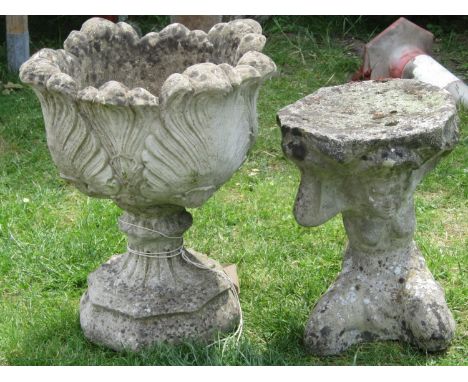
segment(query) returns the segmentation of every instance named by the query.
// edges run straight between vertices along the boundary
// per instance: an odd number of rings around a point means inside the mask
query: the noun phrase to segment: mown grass
[[[299,181],[299,171],[283,157],[280,145],[281,138],[275,119],[276,111],[321,87],[344,83],[360,63],[360,59],[344,48],[338,37],[349,36],[358,25],[353,20],[319,19],[314,27],[309,24],[294,25],[279,18],[279,22],[270,21],[267,27],[268,40],[265,51],[278,65],[279,75],[264,85],[258,107],[260,130],[257,142],[244,166],[202,208],[191,210],[195,223],[186,236],[186,244],[224,263],[237,263],[241,283],[241,300],[245,320],[243,337],[239,345],[205,347],[200,345],[162,346],[138,354],[114,352],[92,344],[84,338],[79,325],[79,298],[86,288],[86,276],[113,254],[125,251],[125,238],[117,229],[116,220],[121,212],[111,201],[88,198],[61,180],[48,152],[40,106],[32,91],[24,89],[0,98],[0,365],[303,365],[466,365],[468,357],[467,257],[468,173],[468,111],[460,110],[462,136],[459,145],[420,185],[416,194],[417,231],[415,236],[433,274],[445,289],[448,303],[459,325],[452,345],[445,353],[425,354],[404,343],[388,342],[357,345],[339,356],[322,358],[307,355],[302,344],[304,325],[313,306],[339,272],[346,238],[340,216],[317,228],[303,228],[296,223],[292,214],[292,207]]]

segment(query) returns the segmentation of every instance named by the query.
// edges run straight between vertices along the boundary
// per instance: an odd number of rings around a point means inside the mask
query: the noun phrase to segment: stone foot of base
[[[212,271],[198,268],[184,261],[182,257],[160,260],[158,264],[147,263],[155,261],[132,255],[126,254],[115,256],[88,277],[88,289],[81,299],[80,314],[80,323],[86,337],[93,342],[117,350],[127,350],[138,351],[152,346],[158,343],[208,342],[217,338],[218,334],[234,331],[239,322],[240,313],[237,300],[225,279]],[[219,264],[198,253],[192,251],[186,255],[193,261],[218,270],[222,269]],[[140,269],[145,270],[147,276],[132,278],[127,275],[138,273]],[[149,271],[152,266],[156,271]]]
[[[455,330],[455,322],[446,303],[443,290],[433,278],[417,248],[413,248],[397,257],[410,259],[404,265],[392,261],[390,257],[358,258],[351,259],[352,254],[348,253],[342,272],[336,281],[313,309],[305,331],[305,344],[309,352],[319,355],[332,355],[342,352],[354,344],[379,340],[400,340],[408,342],[426,351],[439,351],[447,348]]]
[[[152,346],[158,343],[164,343],[177,344],[185,341],[202,342],[208,342],[217,338],[217,333],[224,333],[234,330],[239,318],[236,303],[232,300],[231,293],[225,293],[196,312],[175,314],[145,318],[134,318],[113,310],[103,308],[90,302],[88,292],[86,292],[81,299],[80,318],[80,323],[86,337],[94,343],[106,346],[117,351],[124,350],[138,351]]]

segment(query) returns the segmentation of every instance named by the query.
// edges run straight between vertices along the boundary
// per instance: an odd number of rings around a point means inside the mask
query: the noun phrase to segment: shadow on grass
[[[265,316],[256,318],[247,312],[246,323],[240,343],[236,344],[234,338],[225,343],[221,341],[209,346],[193,343],[186,343],[175,346],[162,344],[138,353],[128,351],[116,352],[93,344],[84,337],[79,321],[78,294],[64,295],[32,295],[25,303],[10,301],[4,305],[4,317],[12,324],[4,327],[9,329],[2,331],[2,336],[8,339],[8,343],[0,343],[9,351],[2,355],[4,361],[9,365],[165,365],[183,366],[188,365],[380,365],[427,365],[440,364],[451,365],[461,363],[456,356],[464,345],[463,336],[457,336],[454,340],[452,348],[446,353],[426,354],[407,344],[393,341],[370,343],[356,345],[340,355],[328,357],[318,357],[307,354],[303,342],[303,333],[307,314],[296,309],[282,309],[280,305]]]
[[[300,355],[300,349],[292,353],[294,339],[282,338],[279,342],[261,346],[252,343],[244,337],[237,346],[234,339],[230,340],[225,343],[221,341],[210,346],[194,343],[186,343],[178,345],[161,344],[147,350],[135,353],[129,351],[117,352],[90,343],[84,336],[81,330],[77,313],[68,311],[64,314],[58,314],[55,320],[37,322],[29,326],[17,337],[18,342],[10,354],[6,355],[7,364],[12,365],[156,365],[280,365],[291,364],[294,358]]]
[[[190,365],[422,365],[440,363],[440,358],[445,358],[446,353],[427,355],[406,344],[395,342],[381,342],[357,345],[340,355],[329,357],[319,357],[307,355],[302,341],[303,327],[295,323],[283,325],[281,332],[274,333],[267,339],[253,341],[246,332],[237,346],[232,338],[227,343],[219,342],[209,346],[193,343],[186,343],[179,345],[162,344],[138,353],[128,352],[116,352],[90,343],[81,332],[76,304],[45,313],[40,320],[33,322],[21,333],[17,333],[17,343],[5,357],[7,364],[12,365],[173,365],[181,366]]]
[[[175,346],[162,344],[139,353],[127,352],[115,352],[89,342],[82,333],[79,322],[77,298],[47,298],[43,296],[36,296],[28,307],[13,303],[7,308],[9,313],[22,318],[8,327],[11,333],[5,333],[10,342],[2,345],[9,350],[3,356],[7,365],[277,365],[296,364],[295,360],[302,355],[301,339],[302,327],[284,327],[284,332],[278,333],[272,341],[252,341],[251,336],[246,331],[238,345],[233,338],[226,343],[221,341],[209,346],[193,343],[187,343]]]

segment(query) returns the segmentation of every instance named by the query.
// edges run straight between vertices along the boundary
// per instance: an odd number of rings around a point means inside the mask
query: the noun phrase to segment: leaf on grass
[[[21,89],[24,87],[20,84],[9,82],[3,86],[5,87],[3,88],[8,89]]]
[[[5,84],[0,83],[0,88],[2,96],[3,95],[8,95],[15,91],[15,90],[19,90],[23,88],[24,87],[20,84],[12,83],[13,82],[9,82]]]

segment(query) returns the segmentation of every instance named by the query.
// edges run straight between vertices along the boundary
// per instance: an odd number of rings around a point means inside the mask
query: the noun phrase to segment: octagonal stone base
[[[186,341],[207,342],[216,339],[219,333],[233,331],[239,322],[240,312],[237,300],[233,293],[227,280],[215,272],[193,266],[179,256],[171,259],[149,259],[127,254],[115,256],[87,277],[89,287],[81,299],[80,314],[80,323],[86,337],[93,342],[118,350],[127,350],[138,351],[162,342],[174,344]],[[217,270],[223,270],[218,263],[194,251],[186,252],[191,260]],[[135,279],[128,277],[128,273],[122,278],[122,269],[128,270],[134,268],[133,274],[141,272],[140,268],[146,272],[146,277]],[[156,280],[150,268],[155,268],[154,262],[158,262],[159,275],[166,274],[165,280]],[[170,279],[167,274],[172,274]]]

